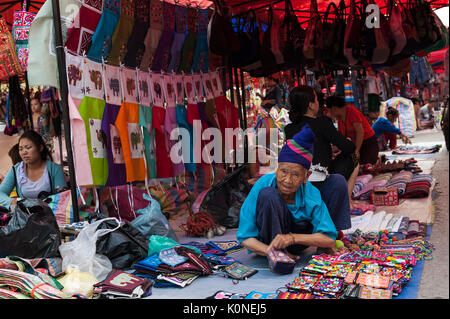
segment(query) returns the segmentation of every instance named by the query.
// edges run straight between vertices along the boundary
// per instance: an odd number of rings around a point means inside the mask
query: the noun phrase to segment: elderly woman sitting
[[[269,249],[285,250],[294,259],[306,248],[310,246],[324,248],[331,253],[335,253],[336,240],[338,233],[326,205],[322,200],[320,192],[307,180],[311,172],[308,171],[311,165],[313,150],[313,145],[315,137],[309,126],[305,125],[299,133],[285,143],[279,155],[279,164],[275,173],[270,173],[263,176],[256,182],[241,208],[239,225],[237,237],[242,246],[259,255],[266,256]]]

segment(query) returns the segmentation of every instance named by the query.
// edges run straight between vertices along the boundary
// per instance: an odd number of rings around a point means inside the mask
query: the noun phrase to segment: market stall
[[[336,258],[309,251],[297,265],[288,255],[276,256],[290,266],[289,278],[279,276],[273,263],[267,266],[267,259],[247,255],[235,237],[240,208],[250,189],[249,177],[257,179],[269,167],[259,164],[256,175],[248,176],[249,150],[262,145],[262,139],[253,144],[246,135],[243,139],[226,138],[226,129],[275,129],[279,134],[278,147],[283,143],[283,130],[289,119],[286,102],[275,112],[263,110],[254,91],[263,88],[258,79],[277,74],[287,91],[300,83],[316,87],[318,91],[342,96],[367,116],[382,109],[372,110],[371,95],[382,95],[387,104],[396,103],[394,79],[406,83],[414,63],[448,46],[448,31],[431,9],[449,4],[432,1],[313,1],[177,1],[141,0],[137,1],[63,0],[46,0],[34,18],[29,31],[29,53],[26,76],[31,86],[46,86],[54,103],[58,102],[65,141],[70,189],[49,196],[49,204],[28,203],[30,209],[41,209],[55,216],[55,221],[44,231],[68,237],[58,240],[60,256],[55,252],[54,243],[34,242],[36,249],[19,260],[8,258],[23,240],[19,235],[15,246],[0,248],[0,284],[18,288],[21,293],[1,288],[0,295],[6,298],[135,298],[150,297],[175,297],[174,288],[183,287],[177,293],[198,298],[290,298],[391,298],[401,294],[419,260],[432,257],[432,245],[428,242],[426,224],[413,221],[397,212],[355,209],[354,215],[366,216],[365,224],[340,238],[350,251]],[[377,194],[372,186],[394,186],[403,185],[406,198],[431,196],[432,184],[428,175],[413,176],[412,165],[406,162],[401,166],[364,167],[354,197],[368,200]],[[365,25],[368,4],[378,4],[382,14],[379,29]],[[406,101],[399,127],[412,137],[410,104]],[[113,284],[116,277],[134,278],[134,287],[119,288]],[[218,131],[220,141],[197,137],[209,129]],[[52,258],[58,267],[30,262],[35,258]],[[251,278],[232,293],[230,282]],[[415,85],[428,84],[430,77],[411,82]],[[16,217],[5,213],[5,225]],[[174,128],[186,133],[172,138]],[[74,286],[77,279],[86,284],[81,289]],[[50,275],[43,276],[37,268],[45,268]],[[17,57],[13,58],[18,68],[14,75],[21,73]],[[392,171],[388,180],[381,169]],[[226,277],[216,281],[214,274]],[[381,195],[376,200],[389,200]]]

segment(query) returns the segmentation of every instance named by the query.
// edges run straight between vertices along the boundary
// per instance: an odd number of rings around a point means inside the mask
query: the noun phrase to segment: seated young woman
[[[333,96],[328,97],[326,101],[326,106],[329,111],[331,116],[338,119],[338,130],[346,137],[352,140],[356,147],[355,153],[359,158],[359,164],[370,164],[375,165],[378,161],[378,155],[379,151],[378,146],[378,142],[374,132],[369,123],[362,113],[353,106],[347,105],[343,97],[331,95]]]
[[[286,139],[290,139],[297,133],[307,124],[310,126],[316,137],[314,144],[314,151],[311,169],[312,174],[308,180],[321,191],[322,198],[326,204],[337,230],[344,230],[351,227],[349,211],[351,204],[351,195],[354,185],[350,185],[347,181],[351,181],[353,175],[357,176],[359,167],[353,155],[355,150],[355,146],[353,142],[343,136],[335,127],[329,117],[325,116],[318,116],[320,106],[319,97],[313,88],[306,86],[300,86],[293,89],[290,93],[289,99],[291,107],[289,114],[290,119],[292,123],[288,124],[285,128],[285,135]],[[333,157],[332,146],[338,148],[340,153],[334,160]],[[336,218],[340,216],[340,221]]]
[[[400,113],[395,108],[389,107],[386,113],[386,118],[382,117],[379,117],[372,126],[373,131],[374,131],[377,138],[380,151],[391,149],[395,149],[397,146],[397,135],[401,135],[400,136],[402,140],[406,145],[407,143],[411,144],[410,139],[401,132],[394,124],[398,117]]]
[[[313,153],[314,134],[307,124],[302,130],[292,138],[288,140],[279,153],[277,170],[273,173],[269,173],[261,177],[252,188],[241,208],[239,225],[236,237],[243,247],[259,255],[266,256],[270,249],[285,250],[292,258],[297,258],[303,250],[310,246],[326,249],[331,253],[336,253],[336,240],[338,233],[326,205],[322,199],[319,190],[312,185],[308,180]]]
[[[26,131],[19,139],[18,145],[20,157],[22,161],[14,165],[9,171],[0,186],[0,206],[13,210],[19,200],[25,198],[35,199],[61,190],[67,187],[63,171],[61,167],[52,161],[51,155],[48,150],[41,136],[34,131]],[[12,198],[9,196],[15,187],[19,198]]]

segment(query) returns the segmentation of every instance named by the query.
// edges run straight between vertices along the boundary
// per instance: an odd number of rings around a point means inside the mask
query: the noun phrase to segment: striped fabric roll
[[[431,175],[425,174],[418,174],[414,175],[411,181],[406,186],[405,192],[403,197],[406,198],[420,198],[427,197],[429,194],[431,186],[433,179]]]
[[[353,88],[351,82],[352,81],[345,81],[344,85],[345,101],[347,103],[354,103],[355,101],[354,97]]]

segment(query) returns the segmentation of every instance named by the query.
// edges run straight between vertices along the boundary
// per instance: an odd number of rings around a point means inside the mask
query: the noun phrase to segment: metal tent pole
[[[27,108],[29,116],[30,126],[31,124],[31,130],[34,130],[34,126],[32,113],[31,104],[31,100],[29,84],[26,70],[24,73],[25,78],[26,92],[27,104]]]
[[[247,115],[246,100],[244,74],[243,70],[241,68],[240,73],[241,82],[242,96],[242,107],[243,117],[244,131],[248,128],[247,121]],[[244,155],[245,163],[248,163],[248,137],[246,133],[244,136]]]
[[[68,102],[68,90],[66,68],[62,32],[59,1],[57,0],[52,0],[53,19],[55,31],[55,47],[57,58],[58,71],[60,88],[60,94],[64,131],[67,154],[68,159],[69,173],[72,202],[73,214],[75,223],[79,221],[79,214],[76,187],[75,169],[73,159],[73,155],[71,141],[71,135]]]

